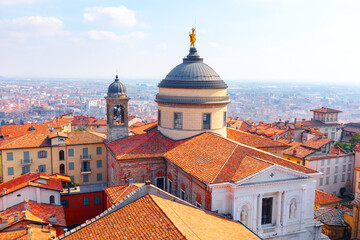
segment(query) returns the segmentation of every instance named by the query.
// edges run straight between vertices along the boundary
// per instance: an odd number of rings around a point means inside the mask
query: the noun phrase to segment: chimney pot
[[[150,185],[151,183],[151,181],[150,180],[146,180],[145,183],[145,185]]]
[[[6,188],[3,188],[2,191],[2,195],[5,195],[6,193]]]
[[[129,180],[129,185],[132,185],[133,183],[133,179],[131,177]]]

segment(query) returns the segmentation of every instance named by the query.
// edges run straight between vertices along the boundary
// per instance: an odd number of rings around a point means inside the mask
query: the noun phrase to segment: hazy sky
[[[300,81],[307,82],[339,82],[360,83],[360,1],[303,0],[295,1],[258,0],[230,1],[168,1],[144,0],[140,1],[84,0],[67,1],[61,0],[0,0],[0,75],[8,77],[86,77],[113,78],[117,68],[120,78],[157,78],[161,79],[187,55],[189,47],[188,33],[196,23],[198,40],[196,46],[200,55],[223,79]]]

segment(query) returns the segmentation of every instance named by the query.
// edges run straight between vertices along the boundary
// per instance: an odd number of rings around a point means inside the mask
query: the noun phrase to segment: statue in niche
[[[240,215],[240,221],[245,225],[249,224],[247,223],[248,219],[248,214],[245,208],[243,208]]]
[[[296,202],[294,201],[292,201],[290,205],[290,211],[289,218],[292,219],[296,217],[296,215],[295,217],[297,207],[296,206]]]
[[[124,114],[123,107],[120,105],[116,105],[114,108],[113,116],[113,120],[115,124],[123,124],[124,122]]]

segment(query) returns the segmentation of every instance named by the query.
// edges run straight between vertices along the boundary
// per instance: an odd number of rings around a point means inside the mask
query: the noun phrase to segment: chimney
[[[56,214],[52,214],[54,215],[50,215],[49,218],[49,222],[56,223]]]
[[[0,218],[0,228],[2,228],[8,226],[8,219],[4,218]]]
[[[293,151],[293,155],[296,155],[297,151],[295,148]]]
[[[27,215],[26,210],[22,210],[22,218],[25,219],[27,218]]]
[[[2,195],[5,195],[6,193],[6,188],[3,188],[2,191]]]
[[[145,183],[145,185],[150,185],[151,183],[151,181],[150,180],[146,180]]]
[[[294,124],[298,123],[297,122],[297,118],[294,119]]]
[[[133,179],[131,177],[129,180],[129,183],[127,184],[132,185],[133,183]]]
[[[14,222],[18,221],[19,219],[19,215],[20,214],[16,213],[14,215]]]

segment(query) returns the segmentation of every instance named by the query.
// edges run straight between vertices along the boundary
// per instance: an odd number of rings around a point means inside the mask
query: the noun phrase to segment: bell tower
[[[114,81],[108,88],[108,92],[106,98],[105,96],[106,101],[107,119],[107,141],[110,142],[116,141],[129,136],[128,123],[128,102],[131,98],[128,98],[126,89],[125,85],[120,82],[117,74]]]

